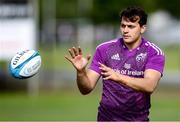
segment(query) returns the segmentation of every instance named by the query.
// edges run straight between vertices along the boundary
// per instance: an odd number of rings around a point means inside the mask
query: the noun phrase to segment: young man
[[[164,54],[161,49],[154,44],[143,38],[142,35],[146,29],[147,16],[143,9],[136,7],[129,7],[122,11],[120,17],[120,29],[122,36],[122,38],[115,39],[101,44],[97,47],[91,64],[89,69],[85,69],[90,59],[90,55],[83,57],[81,48],[76,49],[75,47],[69,50],[71,57],[65,56],[73,65],[77,71],[77,84],[81,93],[84,94],[88,94],[94,89],[99,78],[102,76],[103,80],[103,87],[102,98],[98,110],[98,121],[149,121],[150,97],[151,93],[154,91],[163,73],[164,66],[165,60]]]

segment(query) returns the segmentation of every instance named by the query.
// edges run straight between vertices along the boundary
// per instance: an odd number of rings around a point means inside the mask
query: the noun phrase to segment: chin
[[[128,44],[134,43],[133,42],[133,41],[129,39],[124,39],[123,37],[124,42]]]

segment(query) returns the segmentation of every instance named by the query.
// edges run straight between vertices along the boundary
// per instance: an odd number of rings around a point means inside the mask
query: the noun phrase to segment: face
[[[132,22],[127,19],[123,17],[121,21],[120,29],[123,39],[125,43],[125,44],[130,45],[139,43],[141,40],[141,34],[144,33],[145,29],[145,26],[143,26],[141,27],[139,23],[138,24],[139,18],[137,21],[133,22]]]

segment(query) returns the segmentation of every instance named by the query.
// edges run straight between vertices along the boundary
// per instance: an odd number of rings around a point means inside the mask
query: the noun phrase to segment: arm
[[[71,56],[71,58],[69,58],[66,54],[65,58],[70,61],[75,68],[77,72],[77,84],[79,89],[81,93],[85,95],[86,94],[90,93],[94,88],[95,87],[97,82],[100,77],[100,75],[94,71],[89,69],[86,69],[86,67],[89,61],[91,56],[89,55],[85,57],[87,58],[83,57],[81,48],[79,46],[78,50],[74,47],[71,49],[69,49],[69,52]]]
[[[112,80],[119,83],[123,84],[132,88],[139,91],[147,92],[152,93],[155,89],[161,77],[161,73],[155,70],[151,69],[147,69],[144,73],[144,78],[136,78],[120,74],[116,72],[112,69],[102,64],[100,64],[100,68],[102,71],[102,73],[101,73],[104,77],[105,80]]]
[[[161,77],[161,73],[155,70],[149,69],[145,71],[144,74],[144,78],[136,78],[123,75],[120,74],[120,78],[119,78],[118,82],[121,82],[126,85],[137,90],[142,91],[148,92],[151,93],[154,91]]]
[[[77,84],[79,89],[81,93],[85,95],[86,94],[90,93],[94,88],[95,87],[98,80],[99,80],[100,76],[99,74],[92,70],[88,69],[89,70],[85,70],[81,72],[77,71]]]

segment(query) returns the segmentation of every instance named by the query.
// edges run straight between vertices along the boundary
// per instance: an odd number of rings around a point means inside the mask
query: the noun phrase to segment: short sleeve
[[[148,61],[146,65],[145,69],[153,69],[158,71],[162,74],[160,75],[163,75],[163,72],[165,64],[165,56],[163,55],[159,55],[156,54],[152,55],[148,57]]]
[[[100,71],[98,62],[103,63],[103,61],[100,49],[98,47],[95,52],[91,63],[89,69],[93,70],[98,73],[100,74],[101,73],[101,69]]]

